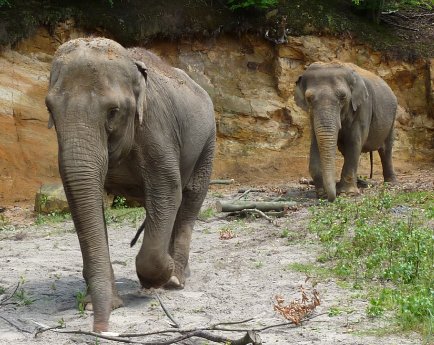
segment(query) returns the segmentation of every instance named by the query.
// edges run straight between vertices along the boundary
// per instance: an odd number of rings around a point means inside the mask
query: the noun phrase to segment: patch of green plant
[[[230,9],[233,10],[249,8],[265,9],[276,6],[278,4],[278,0],[228,0],[227,3],[228,4]]]
[[[332,272],[329,268],[325,267],[321,267],[317,265],[310,263],[302,263],[295,262],[288,264],[285,268],[285,270],[289,270],[306,274],[308,276],[314,276],[320,278],[326,278],[331,276]]]
[[[128,208],[127,201],[125,197],[121,196],[115,196],[112,203],[112,208],[117,209]]]
[[[17,289],[14,294],[13,296],[16,301],[17,301],[18,305],[25,306],[32,304],[35,300],[25,291],[24,287],[23,287],[26,281],[24,276],[21,276],[20,279]]]
[[[6,292],[6,288],[5,288],[2,286],[0,286],[0,295],[4,294]]]
[[[334,273],[338,276],[353,280],[359,285],[369,285],[373,291],[367,311],[370,316],[380,316],[387,310],[395,311],[397,319],[403,329],[412,329],[426,334],[433,329],[434,315],[434,291],[433,278],[434,256],[434,239],[432,210],[434,201],[434,191],[414,192],[391,191],[384,187],[378,193],[355,199],[337,198],[334,203],[321,202],[319,206],[311,208],[312,217],[309,226],[310,230],[316,233],[324,249],[320,261],[332,264]]]
[[[198,216],[198,219],[202,221],[206,221],[215,216],[215,211],[212,207],[208,207],[208,208],[201,210]]]
[[[258,269],[262,268],[264,265],[262,261],[256,261],[255,264],[255,268]]]
[[[76,294],[76,303],[78,311],[80,316],[84,316],[85,312],[85,300],[87,293],[87,288],[83,291],[78,291]]]
[[[24,289],[25,288],[21,288],[15,292],[14,297],[17,301],[19,305],[28,305],[32,304],[35,300],[31,298],[28,294]]]
[[[336,306],[332,306],[328,311],[328,316],[331,317],[338,316],[342,314],[343,312],[340,308]]]
[[[46,214],[38,213],[35,220],[35,224],[38,225],[51,224],[58,223],[66,221],[71,220],[71,214],[68,212],[53,212]]]
[[[127,222],[140,223],[143,221],[145,214],[144,210],[141,206],[137,208],[114,208],[106,209],[104,213],[105,219],[107,223],[119,223],[127,221]]]
[[[58,323],[59,327],[64,328],[66,327],[66,324],[63,318],[62,318],[58,320]]]
[[[289,236],[289,232],[288,228],[284,228],[280,234],[280,237],[283,238],[288,238]]]

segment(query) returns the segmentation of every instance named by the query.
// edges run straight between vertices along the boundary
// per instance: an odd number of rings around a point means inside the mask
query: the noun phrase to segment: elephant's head
[[[134,141],[135,129],[143,120],[146,102],[146,69],[144,65],[129,58],[127,50],[112,40],[102,39],[76,39],[63,44],[55,54],[52,66],[46,103],[50,116],[49,127],[54,125],[57,133],[59,149],[59,169],[79,239],[83,257],[85,278],[90,289],[95,316],[94,329],[99,331],[107,329],[111,305],[111,270],[103,211],[103,190],[104,182],[109,166],[118,164],[131,149]]]
[[[349,64],[335,63],[322,63],[318,62],[310,65],[297,81],[294,96],[296,104],[310,114],[312,129],[312,133],[316,138],[318,146],[324,188],[329,201],[333,201],[336,197],[336,178],[335,157],[338,134],[343,122],[351,117],[357,116],[357,109],[367,100],[368,94],[366,86],[361,76]]]

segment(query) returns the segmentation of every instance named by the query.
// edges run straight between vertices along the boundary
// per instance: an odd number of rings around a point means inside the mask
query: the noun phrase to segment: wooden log
[[[233,179],[213,179],[215,180],[210,180],[209,184],[232,184],[236,181]]]
[[[277,202],[271,201],[273,202],[261,201],[216,201],[216,208],[218,212],[232,212],[241,211],[247,209],[257,209],[265,212],[270,211],[282,211],[286,208],[291,207],[297,204],[296,202],[290,201]]]

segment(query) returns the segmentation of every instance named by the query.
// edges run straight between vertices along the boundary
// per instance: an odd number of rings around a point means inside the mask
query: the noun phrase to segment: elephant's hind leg
[[[214,148],[214,142],[213,142],[205,148],[196,166],[189,183],[183,191],[181,205],[178,211],[174,226],[172,233],[170,248],[170,254],[175,262],[175,266],[173,274],[168,283],[166,283],[165,288],[183,289],[186,278],[189,274],[188,263],[192,233],[195,221],[198,215],[203,202],[207,193],[209,181],[211,173]]]
[[[393,138],[393,129],[386,139],[385,142],[384,146],[382,147],[378,150],[380,157],[383,170],[383,175],[385,183],[386,182],[396,182],[396,176],[394,170],[392,158],[392,154]]]

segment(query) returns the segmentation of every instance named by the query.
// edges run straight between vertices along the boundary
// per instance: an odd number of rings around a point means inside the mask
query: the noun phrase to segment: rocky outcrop
[[[434,116],[428,115],[432,105],[433,66],[422,60],[412,64],[389,60],[384,56],[350,40],[313,36],[289,37],[288,43],[276,46],[269,42],[254,36],[245,35],[240,38],[222,36],[205,41],[185,40],[177,42],[154,42],[148,47],[169,63],[183,69],[204,88],[208,91],[214,101],[218,131],[217,155],[214,167],[214,177],[230,177],[242,182],[251,181],[258,183],[273,181],[289,181],[308,174],[307,169],[310,130],[308,116],[292,101],[294,84],[306,65],[314,61],[330,61],[336,59],[352,62],[379,75],[387,81],[398,97],[399,105],[395,151],[395,159],[429,160],[434,158],[433,136],[434,128]],[[52,54],[60,43],[81,34],[73,30],[71,23],[67,23],[52,36],[42,28],[35,37],[22,43],[15,50],[5,49],[0,54],[0,205],[24,199],[32,199],[43,182],[58,181],[57,162],[57,148],[55,132],[47,129],[48,115],[45,108],[44,99]]]

